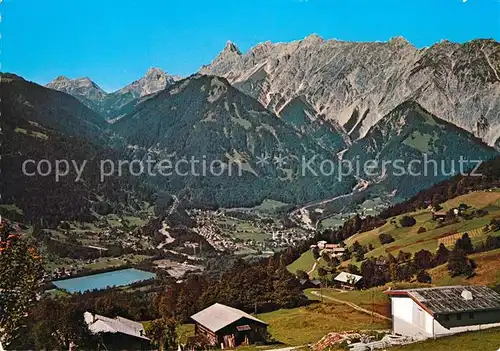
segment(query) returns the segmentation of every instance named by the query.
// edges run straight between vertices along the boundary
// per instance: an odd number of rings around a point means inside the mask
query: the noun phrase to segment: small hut
[[[240,345],[247,345],[259,342],[265,342],[267,334],[267,323],[264,322],[240,310],[217,303],[195,314],[191,318],[195,323],[195,338],[199,341],[203,341],[203,344],[213,346],[224,348],[233,348]]]
[[[342,289],[346,289],[350,290],[359,289],[361,286],[362,276],[357,275],[345,272],[340,272],[334,279],[334,281],[338,283]]]

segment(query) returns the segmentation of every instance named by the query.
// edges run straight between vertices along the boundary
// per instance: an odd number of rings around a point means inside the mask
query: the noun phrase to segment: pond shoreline
[[[144,281],[156,279],[156,275],[157,274],[134,268],[126,268],[120,267],[120,269],[115,269],[107,272],[95,273],[83,276],[57,280],[50,282],[58,289],[64,290],[70,293],[82,293],[86,291],[99,290],[122,286],[127,286]]]

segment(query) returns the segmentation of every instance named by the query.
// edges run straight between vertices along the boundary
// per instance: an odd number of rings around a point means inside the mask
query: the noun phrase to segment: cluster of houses
[[[445,336],[463,332],[480,330],[500,326],[500,295],[491,289],[483,286],[448,286],[397,290],[388,290],[384,292],[391,298],[392,324],[392,335],[409,337],[413,341]],[[191,350],[212,348],[229,349],[242,345],[268,342],[267,323],[246,312],[219,303],[215,304],[191,316],[194,326],[195,335],[189,338],[186,348]],[[149,349],[151,341],[145,334],[142,324],[122,317],[111,318],[85,312],[84,319],[92,333],[101,335],[102,342],[106,349]],[[347,273],[338,278],[349,284],[353,283],[352,278]]]
[[[320,251],[320,254],[325,253],[329,254],[332,257],[338,257],[342,256],[345,252],[346,250],[347,249],[339,244],[330,244],[326,242],[328,241],[318,241],[317,244],[314,244],[310,246],[311,251],[312,250],[316,250],[316,249]]]
[[[354,290],[362,288],[362,276],[350,273],[345,272],[341,272],[334,277],[335,287],[346,290]],[[303,289],[315,288],[319,288],[323,287],[322,282],[318,280],[300,279],[299,282]]]
[[[452,209],[448,212],[444,210],[438,210],[434,209],[436,208],[430,207],[432,212],[432,219],[435,220],[444,221],[448,217],[449,213],[453,214],[454,217],[458,216],[463,215],[468,208],[469,207],[465,204],[461,204],[457,207]]]
[[[270,234],[268,238],[262,241],[258,241],[251,239],[251,235],[244,235],[250,238],[242,241],[237,239],[231,234],[238,230],[237,225],[230,222],[221,221],[229,218],[236,221],[239,219],[229,216],[223,211],[195,210],[189,212],[196,220],[197,226],[193,229],[218,251],[232,251],[232,252],[249,249],[260,251],[275,251],[285,247],[293,246],[310,238],[313,234],[311,232],[296,228],[286,228],[282,223],[271,220],[266,220],[266,217],[261,216],[256,219],[246,219],[256,231]],[[249,231],[253,229],[240,229],[240,231]]]
[[[43,277],[48,279],[49,280],[54,279],[58,279],[67,277],[71,277],[79,272],[79,268],[77,267],[72,266],[68,267],[61,267],[55,268],[50,274],[50,278],[49,276]]]

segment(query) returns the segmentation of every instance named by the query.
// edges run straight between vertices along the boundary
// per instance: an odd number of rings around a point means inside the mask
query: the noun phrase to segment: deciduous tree
[[[174,349],[176,345],[177,335],[176,329],[177,325],[173,318],[162,318],[154,320],[147,326],[146,330],[146,334],[151,340],[161,351],[170,349]]]
[[[25,325],[28,318],[28,312],[36,301],[36,294],[41,285],[41,279],[43,275],[43,271],[41,259],[36,250],[28,245],[28,244],[19,234],[15,234],[12,228],[6,221],[0,223],[0,341],[5,347],[17,336],[20,329]]]

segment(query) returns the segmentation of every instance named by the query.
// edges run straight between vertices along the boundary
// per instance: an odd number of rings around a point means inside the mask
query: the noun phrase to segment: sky
[[[70,78],[89,77],[107,91],[116,90],[143,76],[149,67],[158,67],[170,73],[185,76],[196,72],[201,65],[210,63],[230,39],[244,52],[259,42],[286,42],[301,39],[314,32],[325,39],[335,39],[351,41],[386,41],[395,36],[403,36],[418,48],[429,46],[444,39],[456,42],[463,42],[478,38],[493,38],[500,41],[500,0],[243,0],[4,0],[0,0],[1,25],[0,57],[1,71],[14,73],[44,85],[61,74]]]

